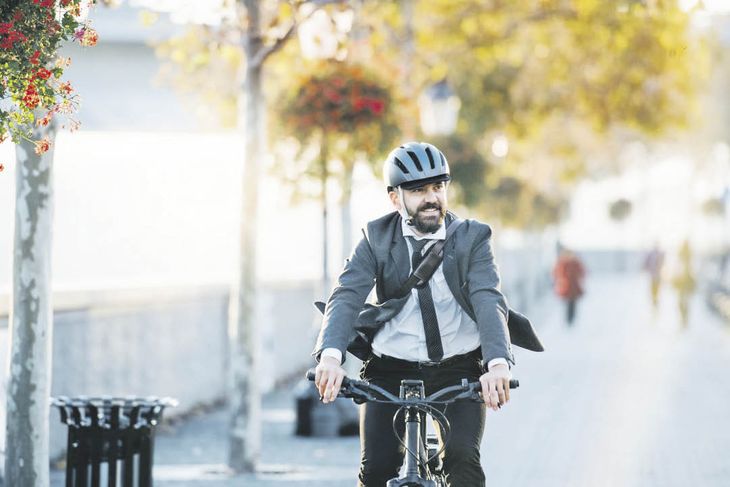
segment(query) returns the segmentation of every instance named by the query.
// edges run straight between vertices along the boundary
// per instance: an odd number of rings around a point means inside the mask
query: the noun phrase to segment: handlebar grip
[[[311,368],[309,369],[308,369],[305,375],[306,379],[313,382],[314,381],[316,377],[316,373],[315,368]],[[345,386],[350,383],[351,379],[347,378],[349,377],[344,377],[342,382],[342,386]]]
[[[515,379],[511,379],[509,383],[510,390],[511,389],[515,389],[519,387],[519,380]]]

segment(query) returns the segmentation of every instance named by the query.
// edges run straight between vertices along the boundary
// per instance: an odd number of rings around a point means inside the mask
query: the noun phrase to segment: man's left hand
[[[482,392],[484,400],[487,406],[495,411],[509,401],[509,382],[511,378],[511,374],[508,366],[503,364],[498,364],[491,367],[489,371],[481,376],[480,380],[482,387]]]

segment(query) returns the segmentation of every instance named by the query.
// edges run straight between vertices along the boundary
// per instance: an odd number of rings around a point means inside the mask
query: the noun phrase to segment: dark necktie
[[[429,283],[427,282],[417,288],[419,303],[425,334],[428,356],[431,361],[440,361],[443,357],[443,350],[438,322],[431,291]],[[424,247],[430,241],[426,239],[416,240],[411,237],[411,243],[413,248],[412,261],[413,271],[417,268],[423,258],[421,253]]]

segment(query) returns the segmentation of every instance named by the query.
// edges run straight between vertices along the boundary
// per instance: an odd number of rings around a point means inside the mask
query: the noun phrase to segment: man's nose
[[[426,201],[430,203],[436,203],[439,201],[438,194],[436,191],[426,191]]]
[[[436,192],[432,190],[427,190],[425,196],[425,200],[428,202],[434,202],[438,201],[438,198]]]

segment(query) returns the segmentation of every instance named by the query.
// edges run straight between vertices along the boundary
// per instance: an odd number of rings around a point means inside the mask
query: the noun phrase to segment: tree
[[[236,472],[254,471],[260,450],[260,395],[257,381],[256,358],[256,326],[253,320],[256,295],[256,237],[258,206],[259,165],[262,158],[262,138],[265,109],[264,67],[273,54],[279,52],[290,40],[300,24],[312,11],[304,12],[304,5],[319,6],[341,2],[337,0],[298,0],[292,1],[236,0],[237,11],[235,15],[224,18],[219,26],[197,30],[202,36],[180,43],[174,40],[167,44],[179,50],[169,50],[175,73],[196,76],[198,93],[212,93],[210,62],[220,60],[219,56],[227,56],[230,63],[225,69],[243,69],[243,110],[236,119],[244,132],[245,147],[239,257],[239,265],[236,282],[231,291],[229,314],[230,371],[232,386],[228,397],[231,410],[228,465]],[[195,47],[201,55],[194,57],[194,63],[189,63],[188,53],[183,47],[187,45]],[[233,77],[233,88],[220,91],[227,96],[240,90],[237,77]],[[226,107],[225,103],[217,103],[217,107]],[[243,63],[235,67],[237,58]],[[166,54],[164,45],[160,54]]]
[[[675,2],[597,2],[590,0],[545,0],[538,2],[482,2],[474,0],[422,0],[414,10],[415,42],[412,84],[420,88],[447,76],[462,101],[458,133],[468,135],[487,161],[492,138],[498,134],[510,140],[510,152],[498,170],[505,176],[527,181],[546,197],[560,199],[578,178],[587,173],[615,166],[620,151],[627,141],[654,137],[691,126],[695,118],[696,95],[706,76],[708,55],[704,42],[690,32],[690,15],[679,8]],[[378,65],[398,74],[400,56],[388,47],[402,34],[404,20],[395,5],[372,1],[362,10],[371,25],[371,41]]]
[[[335,61],[326,61],[315,64],[308,69],[305,75],[296,78],[276,108],[276,122],[272,127],[272,135],[276,138],[292,137],[297,141],[300,149],[296,159],[305,161],[298,171],[288,171],[290,180],[295,186],[301,183],[301,176],[315,175],[321,183],[320,197],[323,209],[324,245],[323,291],[328,292],[327,249],[327,201],[326,194],[327,182],[332,172],[332,161],[340,161],[339,179],[342,190],[343,252],[350,252],[349,234],[350,203],[354,163],[358,159],[374,162],[379,161],[382,155],[391,148],[398,131],[393,118],[392,102],[389,87],[371,72],[361,66]],[[318,157],[314,160],[306,160],[305,153],[313,147],[318,148]]]
[[[57,123],[54,119],[55,114],[69,114],[74,111],[77,101],[70,84],[59,79],[70,61],[58,58],[57,51],[62,41],[72,38],[87,46],[96,44],[97,34],[81,21],[82,2],[87,8],[90,2],[78,0],[16,0],[2,3],[0,10],[0,98],[9,102],[0,111],[0,141],[9,136],[16,144],[16,190],[11,329],[10,373],[8,381],[5,477],[7,485],[48,486],[48,411],[49,407],[52,333],[51,246],[53,204],[52,181],[53,144]],[[79,124],[72,120],[70,124],[73,129]]]

